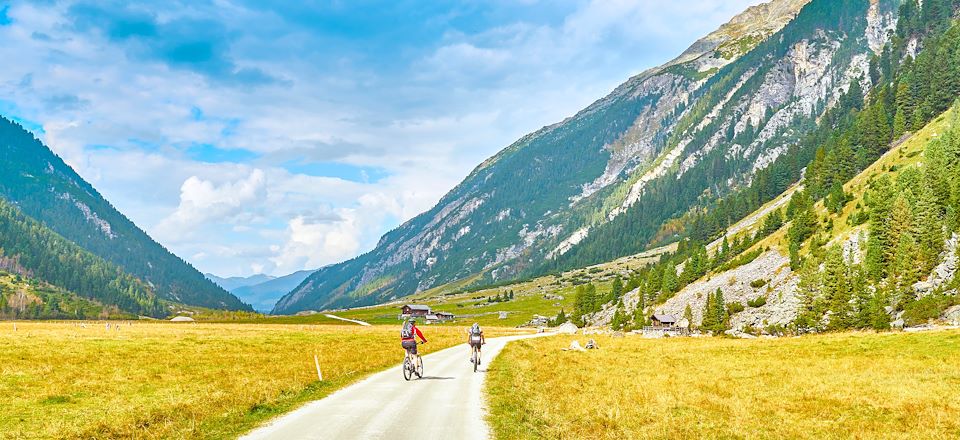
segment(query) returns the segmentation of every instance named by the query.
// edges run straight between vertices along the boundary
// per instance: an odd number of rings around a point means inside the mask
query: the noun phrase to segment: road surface
[[[393,367],[340,390],[323,399],[312,402],[246,435],[243,439],[454,439],[485,439],[489,437],[489,429],[484,420],[483,386],[487,366],[509,341],[538,336],[538,335],[489,338],[483,348],[482,363],[477,373],[472,372],[469,346],[463,344],[424,356],[424,378],[405,381],[400,366]],[[398,361],[402,361],[402,352],[398,344]]]

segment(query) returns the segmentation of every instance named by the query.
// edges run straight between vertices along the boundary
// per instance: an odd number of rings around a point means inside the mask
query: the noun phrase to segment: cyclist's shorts
[[[472,346],[480,347],[482,340],[480,336],[470,336],[469,343]]]
[[[416,341],[411,340],[409,341],[402,341],[401,344],[402,347],[413,354],[418,354]]]

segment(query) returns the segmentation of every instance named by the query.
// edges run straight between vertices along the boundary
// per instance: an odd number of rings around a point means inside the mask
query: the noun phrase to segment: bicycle
[[[480,361],[480,357],[479,344],[471,344],[472,350],[472,355],[471,359],[473,366],[473,371],[476,372],[478,368]]]
[[[413,354],[411,350],[407,349],[406,351],[402,369],[405,380],[410,381],[413,376],[416,375],[418,379],[423,377],[423,364],[421,356],[418,354]],[[417,344],[422,346],[422,343]]]
[[[476,372],[481,361],[480,356],[480,346],[485,344],[480,336],[471,335],[469,343],[472,351],[471,362],[473,365],[473,371]]]

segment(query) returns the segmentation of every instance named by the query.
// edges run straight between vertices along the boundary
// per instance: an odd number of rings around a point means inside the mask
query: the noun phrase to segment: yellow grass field
[[[0,323],[0,438],[232,438],[281,413],[310,400],[320,398],[368,374],[400,363],[403,355],[398,339],[398,326],[330,326],[161,323],[135,322],[106,330],[104,323],[86,322],[86,329],[73,322],[17,322],[16,332],[12,321]],[[424,353],[464,342],[463,329],[452,327],[423,328],[429,343],[423,346]],[[319,353],[324,381],[319,383],[312,355]],[[492,335],[515,332],[490,328],[487,332]]]
[[[511,343],[493,363],[488,381],[492,426],[497,438],[598,439],[682,438],[751,439],[812,438],[915,439],[960,438],[960,330],[905,334],[841,334],[770,340],[741,340],[710,338],[651,339],[595,337],[602,349],[585,352],[560,351],[574,339],[586,342],[583,335],[534,339]]]

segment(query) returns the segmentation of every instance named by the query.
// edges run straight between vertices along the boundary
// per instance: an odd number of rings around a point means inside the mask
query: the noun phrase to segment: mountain
[[[189,264],[157,243],[117,210],[71,168],[23,127],[5,118],[0,117],[0,198],[16,208],[17,212],[36,221],[80,249],[100,258],[145,284],[159,299],[184,304],[218,309],[251,310],[249,306],[206,278]]]
[[[802,178],[777,197],[737,221],[710,243],[698,239],[694,230],[652,265],[618,275],[628,277],[624,294],[597,295],[585,282],[577,291],[572,319],[581,324],[608,325],[618,328],[643,326],[652,312],[686,317],[691,325],[705,331],[761,334],[803,333],[855,329],[884,329],[960,319],[960,304],[957,251],[960,246],[960,64],[960,22],[956,21],[960,1],[950,0],[905,1],[899,9],[897,27],[880,55],[871,59],[871,88],[865,95],[855,88],[838,97],[839,104],[822,115],[818,128],[812,134],[813,155],[804,161],[781,162],[770,167],[801,171]],[[737,211],[718,207],[691,222],[701,229],[715,223],[725,214]],[[732,207],[756,193],[757,181],[723,204]]]
[[[232,291],[238,288],[255,285],[275,279],[275,277],[263,274],[258,274],[245,277],[219,277],[213,274],[206,273],[205,276],[218,285],[228,291]]]
[[[270,312],[280,298],[302,283],[309,276],[316,270],[303,270],[279,277],[262,274],[258,274],[246,277],[219,277],[208,272],[205,276],[238,297],[244,302],[252,305],[255,310],[262,312]]]
[[[260,283],[239,287],[230,291],[240,298],[245,302],[251,304],[255,310],[263,312],[270,312],[273,308],[279,299],[302,283],[302,282],[316,270],[303,270],[288,275],[270,279]]]
[[[711,236],[775,196],[800,178],[800,167],[782,165],[787,161],[806,164],[816,149],[814,134],[826,114],[853,88],[860,97],[877,81],[878,59],[897,25],[897,0],[776,0],[751,8],[696,43],[673,61],[635,76],[571,118],[529,134],[481,164],[433,208],[386,234],[371,252],[315,273],[277,303],[274,313],[376,303],[458,280],[470,280],[474,284],[493,284],[606,261],[678,239],[696,226],[708,226],[698,232]],[[695,224],[704,212],[718,209],[730,214],[709,224]],[[752,197],[739,197],[737,206],[723,205],[724,200],[753,187]]]
[[[0,316],[30,318],[79,318],[115,315],[124,312],[133,316],[142,315],[161,317],[165,315],[166,310],[148,285],[114,265],[70,242],[36,221],[26,216],[16,207],[0,198],[0,277],[7,282],[0,284]]]

